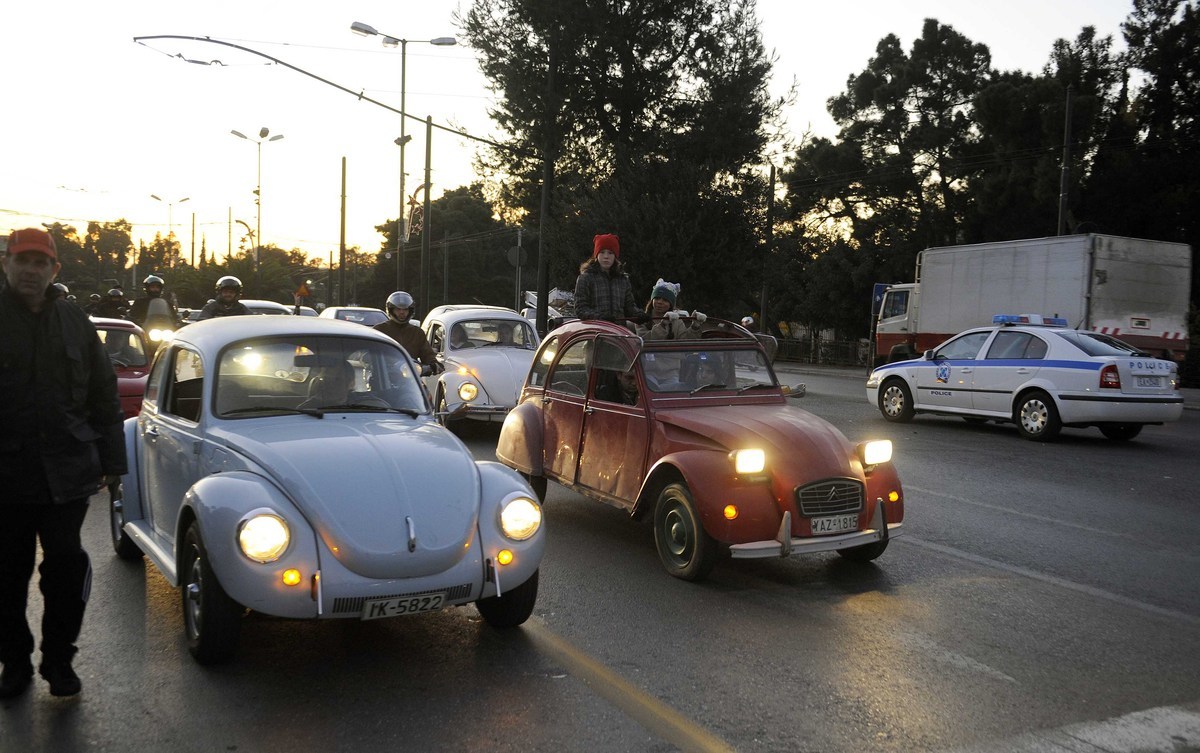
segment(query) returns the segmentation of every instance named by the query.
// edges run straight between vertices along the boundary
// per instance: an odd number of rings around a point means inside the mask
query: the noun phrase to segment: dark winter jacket
[[[214,300],[205,305],[198,316],[197,321],[218,317],[245,315],[251,315],[253,312],[240,301],[234,301],[231,305],[227,307],[219,300]]]
[[[414,359],[437,370],[438,366],[435,352],[429,344],[424,332],[419,326],[406,322],[402,324],[390,318],[372,327],[397,341],[409,354]]]
[[[577,278],[574,299],[575,315],[581,319],[603,319],[613,321],[632,319],[636,320],[645,318],[644,314],[634,301],[630,279],[624,272],[615,272],[605,273],[595,260],[586,265]]]
[[[0,283],[0,488],[0,505],[15,503],[62,503],[87,497],[97,491],[104,475],[122,475],[127,471],[121,409],[114,370],[92,323],[81,309],[64,299],[48,302],[41,312],[34,314],[4,284]]]

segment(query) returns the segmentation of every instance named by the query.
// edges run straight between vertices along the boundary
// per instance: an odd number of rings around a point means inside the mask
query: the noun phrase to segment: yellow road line
[[[522,630],[538,648],[557,659],[573,674],[587,683],[590,688],[654,734],[684,751],[695,751],[699,753],[732,753],[735,749],[674,709],[654,698],[555,634],[536,620],[530,620],[523,625]]]

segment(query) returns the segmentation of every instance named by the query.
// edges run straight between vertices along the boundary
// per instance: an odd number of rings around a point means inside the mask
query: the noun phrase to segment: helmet
[[[93,303],[97,303],[102,299],[101,295],[97,293],[94,293],[89,296],[89,300]]]
[[[69,288],[64,283],[60,282],[56,282],[51,286],[58,290],[57,291],[56,296],[60,297],[64,297],[70,294]]]
[[[743,327],[749,327],[753,325],[754,321],[752,316],[743,316],[740,322]]]
[[[242,290],[242,282],[236,277],[228,275],[220,278],[216,281],[215,289],[218,294],[224,289],[231,288],[235,290],[240,294]]]
[[[397,291],[388,296],[385,305],[385,311],[391,319],[400,323],[406,323],[411,316],[415,307],[415,302],[412,296],[408,293],[404,291]],[[400,318],[394,313],[396,309],[406,309],[407,311],[403,318]]]
[[[124,299],[124,294],[122,290],[118,288],[111,288],[107,294],[109,298],[113,298]]]
[[[151,285],[159,285],[159,294],[161,294],[161,290],[165,284],[163,279],[156,275],[148,275],[143,281],[143,290],[149,294],[151,293],[150,288]]]

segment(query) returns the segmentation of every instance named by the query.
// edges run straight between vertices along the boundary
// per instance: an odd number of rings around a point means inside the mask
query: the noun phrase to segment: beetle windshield
[[[221,356],[216,377],[215,412],[219,416],[240,418],[275,413],[314,410],[337,407],[370,410],[424,413],[428,410],[424,391],[412,363],[399,347],[385,342],[351,337],[295,335],[240,341],[226,348]]]
[[[778,388],[778,384],[769,368],[763,352],[755,348],[710,348],[702,349],[644,350],[639,358],[648,390],[658,393],[695,393],[706,390],[736,390],[758,386],[765,388]]]

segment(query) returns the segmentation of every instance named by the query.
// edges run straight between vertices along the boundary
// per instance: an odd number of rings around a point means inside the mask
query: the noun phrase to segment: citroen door
[[[572,487],[575,482],[589,379],[590,355],[594,340],[590,336],[568,343],[548,372],[543,401],[543,466],[545,475]]]

